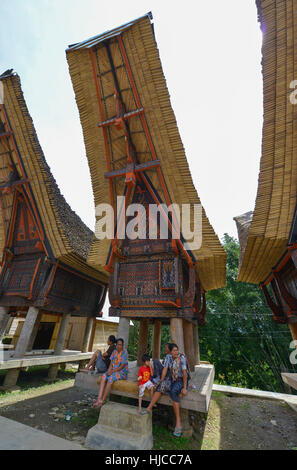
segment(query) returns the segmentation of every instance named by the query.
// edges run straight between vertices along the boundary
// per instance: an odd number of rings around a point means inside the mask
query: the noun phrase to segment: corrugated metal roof
[[[124,31],[129,28],[134,24],[146,17],[148,17],[151,21],[153,18],[152,12],[148,12],[148,13],[138,18],[118,27],[114,29],[105,32],[101,34],[88,39],[82,42],[70,45],[66,51],[92,47],[104,41],[120,34]]]

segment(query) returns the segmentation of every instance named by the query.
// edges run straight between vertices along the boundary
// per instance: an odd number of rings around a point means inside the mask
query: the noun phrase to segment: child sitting
[[[150,363],[150,359],[149,355],[145,354],[144,354],[142,358],[142,363],[144,364],[140,367],[138,375],[139,395],[139,407],[138,412],[141,413],[141,410],[142,398],[144,395],[145,388],[146,389],[150,390],[151,394],[151,398],[152,397],[154,384],[152,383],[150,379],[153,374],[153,370],[151,365]]]

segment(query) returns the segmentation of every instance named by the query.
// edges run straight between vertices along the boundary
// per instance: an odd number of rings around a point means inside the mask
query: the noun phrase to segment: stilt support
[[[183,330],[184,338],[185,354],[188,361],[188,363],[190,371],[194,371],[195,369],[195,361],[193,333],[193,326],[192,322],[187,320],[183,320]]]
[[[162,322],[162,321],[157,319],[157,320],[154,321],[154,325],[153,342],[153,352],[152,350],[153,359],[160,359],[161,338]]]
[[[149,324],[149,320],[147,319],[141,319],[140,322],[139,335],[138,350],[137,361],[137,365],[140,366],[142,362],[142,355],[148,352],[148,344]]]
[[[180,318],[171,318],[170,323],[170,327],[171,341],[176,344],[179,348],[179,352],[185,353],[184,343],[183,326],[183,320]]]

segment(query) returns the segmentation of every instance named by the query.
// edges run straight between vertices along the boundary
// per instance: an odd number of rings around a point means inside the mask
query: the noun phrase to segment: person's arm
[[[112,360],[113,356],[113,352],[110,358],[110,364],[108,369],[106,373],[108,375],[110,375],[114,372],[113,367]]]
[[[162,382],[165,378],[168,370],[168,367],[164,367],[161,375],[161,380]]]
[[[182,376],[183,381],[183,385],[182,394],[185,395],[187,394],[187,360],[185,356],[182,356],[181,363],[182,367],[182,371],[183,377]]]
[[[150,363],[150,372],[152,378],[154,372],[153,369],[152,365]]]
[[[126,364],[125,363],[120,366],[114,369],[113,368],[113,372],[118,372],[122,370],[125,366]]]
[[[109,367],[106,373],[107,375],[111,375],[113,371],[112,367],[112,363],[110,363]]]

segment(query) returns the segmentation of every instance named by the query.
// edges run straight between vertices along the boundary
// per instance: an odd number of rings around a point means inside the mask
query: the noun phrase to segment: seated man
[[[107,371],[109,367],[110,363],[110,358],[112,354],[116,347],[115,345],[116,343],[116,339],[114,335],[110,335],[108,339],[107,343],[109,347],[106,352],[102,354],[100,350],[95,351],[92,357],[89,362],[85,368],[78,370],[82,372],[92,371],[96,369],[98,373],[103,373]]]

